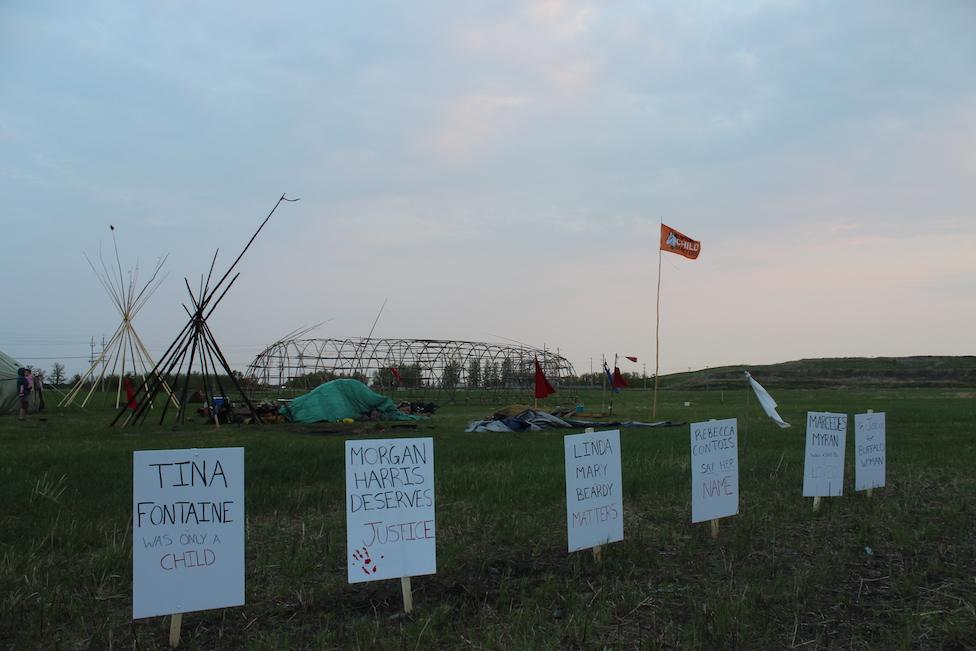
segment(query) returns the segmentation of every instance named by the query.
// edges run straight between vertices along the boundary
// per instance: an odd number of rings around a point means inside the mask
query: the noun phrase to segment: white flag
[[[784,421],[779,415],[776,410],[777,404],[770,394],[756,381],[752,377],[750,373],[746,370],[745,375],[753,389],[762,407],[767,415],[781,428],[787,428],[791,425]]]

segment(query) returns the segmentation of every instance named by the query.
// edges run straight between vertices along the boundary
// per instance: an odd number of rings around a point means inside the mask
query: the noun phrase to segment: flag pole
[[[613,410],[613,396],[617,389],[615,385],[611,382],[610,390],[609,407],[609,415],[612,416]],[[618,355],[619,354],[615,353],[614,362],[614,373],[617,369],[618,359]]]
[[[606,365],[606,359],[605,355],[601,352],[601,359],[603,367],[601,374],[602,378],[601,405],[601,411],[606,409],[606,392],[607,388]]]
[[[660,294],[661,280],[662,258],[662,252],[659,241],[658,253],[659,252],[658,278],[657,287],[656,314],[656,325],[655,338],[656,342],[655,359],[655,370],[652,415],[652,419],[656,417],[657,398],[659,379],[659,337],[660,315]]]

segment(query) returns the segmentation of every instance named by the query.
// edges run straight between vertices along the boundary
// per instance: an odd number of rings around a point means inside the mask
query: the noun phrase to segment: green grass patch
[[[642,648],[822,648],[976,648],[976,477],[975,473],[976,392],[951,389],[886,388],[865,390],[778,390],[774,394],[793,429],[775,428],[744,390],[663,391],[657,416],[681,422],[739,417],[741,515],[722,521],[718,542],[691,522],[688,428],[622,430],[625,540],[604,549],[604,564],[597,568],[590,553],[566,553],[562,436],[570,431],[516,434],[464,434],[466,421],[486,415],[493,409],[481,397],[443,408],[413,431],[383,425],[271,426],[151,425],[118,431],[107,426],[114,412],[107,408],[56,410],[24,422],[0,417],[0,646],[19,649],[165,648],[169,623],[162,618],[131,622],[131,452],[139,449],[238,446],[246,447],[247,606],[184,616],[184,647],[213,649]],[[402,435],[435,437],[438,574],[413,579],[415,613],[402,617],[399,582],[385,581],[351,586],[346,583],[343,443],[350,436],[385,437]],[[849,430],[845,497],[827,499],[819,514],[801,494],[805,411],[862,412],[869,408],[887,412],[888,485],[870,498],[853,491],[852,434]],[[643,390],[628,390],[614,398],[614,413],[624,419],[650,420],[650,396]],[[600,392],[579,395],[589,410],[601,408]]]

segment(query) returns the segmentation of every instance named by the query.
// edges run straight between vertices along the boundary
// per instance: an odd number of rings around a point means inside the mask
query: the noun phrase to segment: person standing
[[[19,420],[24,420],[29,406],[29,401],[32,384],[29,378],[27,369],[23,368],[18,368],[17,373],[17,382],[19,405]]]

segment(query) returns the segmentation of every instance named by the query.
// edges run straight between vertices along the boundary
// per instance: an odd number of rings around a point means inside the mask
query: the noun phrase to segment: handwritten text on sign
[[[738,514],[739,486],[738,465],[737,420],[733,418],[691,424],[692,522],[700,522]]]
[[[566,483],[568,550],[572,552],[610,542],[623,541],[623,511],[622,504],[620,438],[618,430],[564,436]]]
[[[133,618],[137,618],[244,605],[244,448],[213,448],[176,450],[134,451],[133,463]]]
[[[882,487],[885,485],[886,462],[886,422],[884,413],[855,414],[855,490],[864,490]]]
[[[823,496],[839,496],[843,494],[844,461],[846,444],[847,415],[827,412],[808,412],[807,419],[803,495],[808,497]]]
[[[345,446],[346,468],[348,582],[353,583],[436,573],[433,449],[433,438],[347,440]]]

